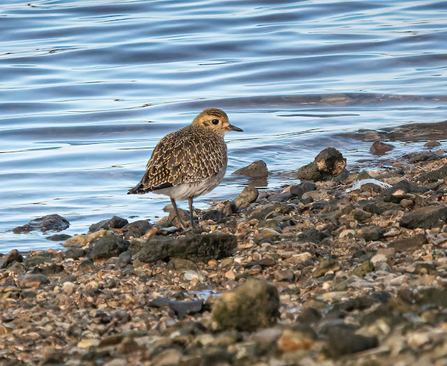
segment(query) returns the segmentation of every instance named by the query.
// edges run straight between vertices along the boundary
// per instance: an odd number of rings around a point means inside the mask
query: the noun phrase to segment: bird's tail
[[[140,194],[145,193],[143,189],[143,185],[142,182],[141,182],[136,185],[136,186],[129,190],[127,194]]]

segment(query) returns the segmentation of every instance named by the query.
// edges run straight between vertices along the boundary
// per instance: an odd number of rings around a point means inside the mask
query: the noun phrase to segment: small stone
[[[293,282],[294,278],[294,274],[292,271],[288,270],[278,269],[280,270],[277,270],[273,273],[276,280],[282,282],[282,281],[289,282]]]
[[[123,252],[119,255],[117,260],[116,263],[116,267],[117,269],[121,269],[125,267],[129,264],[130,264],[132,259],[132,255],[130,251],[127,251]]]
[[[370,150],[370,152],[375,155],[384,155],[385,153],[390,151],[394,149],[394,146],[390,144],[384,143],[380,141],[376,141],[371,145]]]
[[[72,282],[68,282],[68,281],[64,283],[62,287],[62,291],[66,294],[69,295],[73,294],[74,290],[74,286],[75,286]]]
[[[388,259],[386,255],[382,254],[377,254],[371,258],[371,262],[375,267],[379,266],[377,265],[384,262],[387,262]]]
[[[202,215],[202,219],[205,220],[210,220],[218,223],[225,219],[226,218],[225,214],[221,211],[217,210],[209,210]]]
[[[239,208],[237,209],[242,209],[247,207],[258,198],[259,193],[257,189],[256,188],[251,186],[247,186],[234,201],[235,205]]]
[[[239,169],[232,173],[234,175],[243,175],[249,177],[255,178],[259,178],[268,176],[269,172],[268,172],[266,163],[262,160],[258,160],[245,167]]]
[[[312,348],[314,344],[317,337],[315,333],[310,330],[310,329],[306,332],[296,331],[285,329],[281,337],[278,341],[278,349],[284,352],[293,352],[299,350],[308,350]]]
[[[357,266],[352,270],[352,274],[357,276],[359,277],[363,277],[367,274],[373,271],[374,271],[374,264],[370,261],[366,261],[361,264]]]
[[[253,331],[259,328],[269,327],[275,324],[279,313],[279,297],[276,287],[264,281],[252,278],[248,278],[247,282],[238,287],[233,292],[223,293],[213,306],[212,313],[212,319],[215,328],[226,329],[235,329],[239,331]]]
[[[340,269],[339,263],[335,260],[329,259],[325,259],[327,260],[324,260],[317,266],[312,274],[312,278],[317,278],[321,277],[330,271],[334,271],[334,272]]]
[[[236,275],[233,270],[230,270],[226,272],[225,275],[226,278],[231,280],[235,280],[236,276]]]
[[[346,165],[346,159],[344,159],[341,153],[337,150],[335,148],[329,147],[320,152],[312,163],[309,164],[300,168],[297,175],[298,179],[302,180],[317,181],[321,181],[329,178],[338,176],[344,169]]]
[[[265,241],[268,241],[273,242],[279,240],[280,236],[280,233],[275,230],[268,228],[264,228],[259,234],[255,236],[254,241],[257,245]]]
[[[151,229],[151,226],[147,220],[139,220],[128,224],[121,228],[124,235],[125,239],[130,239],[131,237],[136,238],[140,237],[146,234],[147,231]]]
[[[305,261],[310,260],[314,257],[313,256],[311,253],[307,252],[302,252],[304,253],[293,254],[289,257],[288,261],[289,261],[294,264],[298,264]]]
[[[84,339],[79,342],[78,341],[77,347],[82,349],[86,349],[96,345],[100,342],[96,339]]]

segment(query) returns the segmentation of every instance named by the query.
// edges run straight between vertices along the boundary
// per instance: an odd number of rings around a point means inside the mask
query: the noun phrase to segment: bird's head
[[[199,115],[195,117],[192,123],[194,125],[199,125],[210,129],[219,134],[223,136],[228,132],[233,131],[243,132],[242,129],[231,124],[230,123],[227,114],[223,111],[219,109],[215,108],[209,108],[202,111]]]

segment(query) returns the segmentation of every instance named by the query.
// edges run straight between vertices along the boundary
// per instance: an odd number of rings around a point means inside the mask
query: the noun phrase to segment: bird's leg
[[[191,229],[195,228],[194,227],[193,212],[193,198],[191,197],[189,198],[188,199],[190,214],[190,221]]]
[[[174,208],[176,216],[180,225],[183,230],[188,230],[185,225],[183,221],[180,216],[175,200],[172,198],[170,198],[172,204]]]

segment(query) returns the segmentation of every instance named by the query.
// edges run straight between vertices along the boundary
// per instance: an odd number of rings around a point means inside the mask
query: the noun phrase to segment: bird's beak
[[[230,124],[229,127],[228,125],[230,131],[245,132],[240,128]]]

